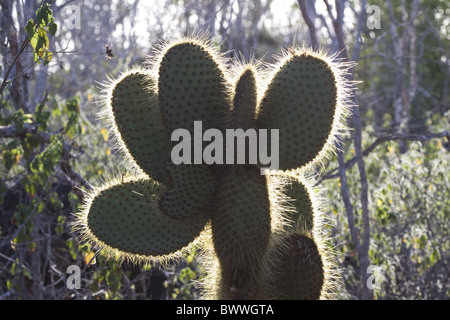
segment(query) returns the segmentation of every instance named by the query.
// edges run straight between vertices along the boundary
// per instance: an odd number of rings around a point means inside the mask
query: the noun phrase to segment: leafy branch
[[[58,27],[53,16],[53,12],[51,9],[51,4],[47,3],[44,1],[36,12],[36,18],[28,20],[25,28],[27,35],[21,44],[19,50],[13,59],[13,60],[6,71],[4,78],[0,86],[0,93],[1,95],[7,84],[11,83],[13,80],[8,78],[14,66],[17,62],[19,58],[24,52],[28,44],[32,45],[34,56],[34,62],[33,67],[37,62],[41,61],[44,66],[49,64],[52,59],[53,55],[49,48],[50,46],[50,41],[48,35],[49,33],[52,37],[56,34]]]
[[[53,12],[50,8],[50,4],[45,4],[36,11],[36,19],[29,19],[25,27],[30,45],[33,47],[34,59],[35,62],[41,60],[44,66],[48,64],[52,60],[53,54],[49,49],[50,43],[48,36],[49,32],[53,38],[57,30],[57,25],[53,16]]]
[[[74,186],[82,186],[90,190],[91,185],[73,170],[69,160],[74,157],[70,152],[76,149],[73,142],[69,143],[64,141],[63,135],[72,139],[79,126],[79,102],[77,98],[67,100],[64,110],[68,117],[67,122],[62,128],[53,132],[49,130],[48,122],[51,115],[50,111],[44,109],[44,103],[38,105],[34,114],[25,113],[20,109],[13,114],[5,118],[0,117],[0,139],[15,139],[19,141],[22,146],[23,152],[18,148],[17,143],[11,142],[2,152],[2,159],[6,170],[9,171],[13,166],[19,162],[22,154],[28,159],[26,167],[35,174],[46,172],[51,172],[58,165],[69,183]],[[34,156],[34,152],[42,149],[45,144],[45,150]]]

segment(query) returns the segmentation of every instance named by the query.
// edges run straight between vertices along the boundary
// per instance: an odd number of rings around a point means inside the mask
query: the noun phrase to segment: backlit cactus
[[[195,243],[204,247],[203,261],[207,266],[204,284],[204,299],[325,299],[331,291],[335,274],[331,262],[331,253],[324,244],[319,196],[306,177],[333,148],[334,140],[339,133],[345,116],[347,84],[343,76],[349,65],[335,62],[333,57],[304,48],[291,48],[283,53],[273,67],[263,69],[260,64],[230,64],[207,40],[191,38],[165,44],[145,68],[133,68],[106,86],[104,115],[108,118],[111,133],[131,173],[109,181],[88,194],[75,222],[83,240],[98,246],[106,256],[135,261],[167,260],[178,255]],[[172,154],[178,152],[173,134],[177,129],[184,129],[192,134],[196,133],[195,121],[202,121],[202,130],[215,129],[226,135],[227,129],[279,129],[279,170],[272,170],[262,174],[261,168],[268,167],[259,160],[251,162],[251,150],[259,150],[260,146],[247,146],[245,155],[234,154],[234,163],[225,162],[209,164],[199,161],[198,149],[209,148],[205,141],[191,149],[192,164],[177,164],[172,161]]]

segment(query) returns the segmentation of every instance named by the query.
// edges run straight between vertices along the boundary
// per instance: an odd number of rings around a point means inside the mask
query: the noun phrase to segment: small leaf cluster
[[[36,12],[36,18],[28,20],[25,29],[27,33],[27,38],[33,49],[34,61],[36,62],[41,61],[44,66],[50,63],[53,57],[53,53],[50,49],[50,41],[48,35],[49,34],[54,37],[58,29],[50,4],[41,5]]]

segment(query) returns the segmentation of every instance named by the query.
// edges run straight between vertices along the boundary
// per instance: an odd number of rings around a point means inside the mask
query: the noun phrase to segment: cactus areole
[[[336,56],[302,47],[292,47],[283,51],[269,67],[257,61],[249,63],[230,62],[205,38],[187,38],[161,44],[155,56],[143,67],[135,67],[105,84],[102,114],[107,120],[115,145],[128,166],[126,174],[111,178],[87,193],[81,211],[75,214],[74,226],[81,240],[93,244],[108,258],[136,262],[166,262],[181,255],[193,245],[203,248],[200,260],[208,274],[201,279],[204,299],[322,299],[331,297],[339,278],[332,263],[333,254],[326,243],[320,190],[313,186],[312,175],[334,148],[336,137],[345,129],[343,124],[349,110],[346,98],[351,85],[344,77],[351,64],[336,61]]]

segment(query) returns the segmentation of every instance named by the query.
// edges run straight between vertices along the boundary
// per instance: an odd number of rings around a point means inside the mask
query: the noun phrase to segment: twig
[[[9,81],[13,81],[17,79],[24,74],[29,70],[35,66],[39,61],[40,60],[36,60],[33,64],[29,66],[24,70],[20,73],[16,75],[12,78],[9,79]]]
[[[385,142],[390,141],[399,141],[397,140],[406,141],[428,141],[433,139],[446,138],[449,144],[450,142],[450,131],[444,131],[439,133],[432,133],[425,135],[418,135],[398,134],[394,134],[381,137],[375,140],[369,147],[364,150],[362,154],[364,157],[369,155],[376,147]],[[337,172],[340,168],[335,168],[322,177],[318,180],[317,184],[319,184],[324,180],[338,178],[339,176]],[[344,168],[346,170],[350,169],[358,161],[356,156],[350,160],[345,163]]]
[[[27,36],[20,46],[20,50],[19,51],[14,58],[12,62],[9,66],[5,73],[4,79],[1,85],[0,86],[0,94],[2,94],[3,90],[7,84],[10,80],[9,78],[8,80],[9,75],[13,68],[15,64],[19,58],[21,56],[27,45],[29,40]]]

